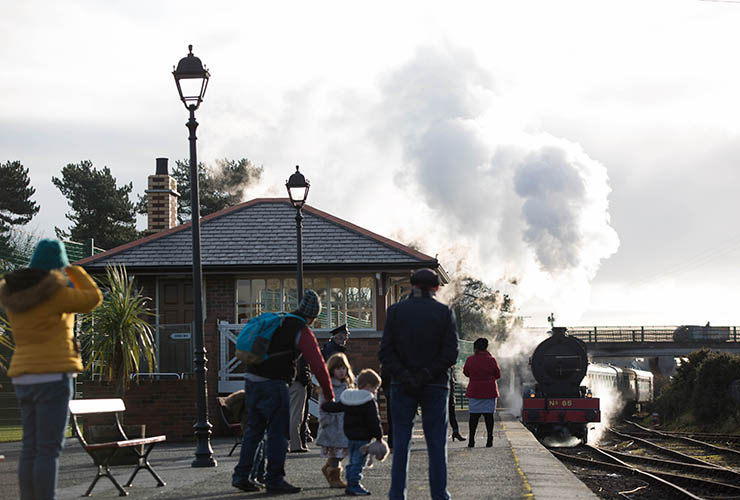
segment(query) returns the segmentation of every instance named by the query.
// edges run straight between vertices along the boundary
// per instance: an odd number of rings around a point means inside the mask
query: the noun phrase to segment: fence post
[[[644,326],[641,326],[641,342],[644,342],[645,340],[645,335]]]
[[[593,342],[596,343],[597,341],[597,327],[594,327],[593,331],[594,337]],[[590,337],[590,334],[589,335]]]
[[[93,255],[94,255],[94,240],[93,238],[89,238],[85,243],[83,251],[83,256],[85,257],[89,257]]]

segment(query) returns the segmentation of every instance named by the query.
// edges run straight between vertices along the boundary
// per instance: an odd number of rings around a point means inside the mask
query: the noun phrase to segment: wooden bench
[[[229,430],[235,438],[235,441],[228,455],[231,456],[237,447],[242,444],[243,431],[240,423],[232,421],[233,417],[226,404],[227,397],[218,397],[216,398],[222,420],[224,424]]]
[[[121,450],[129,449],[138,456],[138,462],[136,468],[127,482],[124,486],[129,488],[140,469],[147,469],[157,481],[157,486],[162,487],[166,484],[154,471],[148,461],[148,457],[156,443],[167,441],[165,435],[143,438],[129,439],[122,428],[120,420],[120,414],[125,411],[125,405],[122,399],[82,399],[69,401],[69,407],[75,434],[83,447],[91,457],[98,468],[96,476],[84,496],[89,496],[98,480],[102,477],[108,477],[118,490],[120,496],[128,495],[112,474],[109,468],[110,463],[114,456]],[[117,440],[101,443],[88,443],[85,439],[76,419],[81,415],[107,414],[105,413],[113,413],[115,417],[115,428],[119,435]]]

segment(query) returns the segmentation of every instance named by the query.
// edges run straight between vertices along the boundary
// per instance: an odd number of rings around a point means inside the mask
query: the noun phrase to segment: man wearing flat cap
[[[344,324],[330,331],[330,339],[324,346],[321,353],[326,361],[332,355],[339,352],[346,353],[346,343],[350,334],[346,324]]]
[[[429,459],[429,480],[431,497],[435,500],[446,500],[450,498],[447,488],[447,451],[446,437],[448,422],[449,370],[455,364],[458,354],[458,340],[454,313],[448,306],[437,301],[433,296],[440,285],[437,273],[431,269],[426,268],[415,271],[411,277],[412,290],[407,299],[392,305],[388,309],[379,355],[379,359],[384,369],[391,377],[391,412],[393,443],[393,456],[389,500],[405,500],[407,493],[407,479],[410,444],[417,408],[421,407],[422,418]]]

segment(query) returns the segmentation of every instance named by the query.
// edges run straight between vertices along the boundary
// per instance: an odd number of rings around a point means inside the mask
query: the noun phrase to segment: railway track
[[[647,447],[659,454],[673,457],[679,461],[726,468],[740,471],[740,450],[719,445],[687,436],[675,435],[649,429],[632,422],[624,422],[636,431],[622,432],[611,429],[608,430],[622,439],[633,440],[637,446]]]
[[[740,474],[715,467],[662,460],[648,457],[638,457],[642,464],[631,463],[625,460],[623,456],[587,445],[574,448],[564,448],[549,451],[563,462],[580,469],[573,472],[586,483],[596,482],[600,490],[591,487],[601,498],[610,499],[656,500],[673,499],[740,498]],[[603,475],[594,479],[594,471],[600,471]]]

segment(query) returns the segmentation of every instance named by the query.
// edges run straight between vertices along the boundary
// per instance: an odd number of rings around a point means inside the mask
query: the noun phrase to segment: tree
[[[128,385],[131,374],[139,372],[143,362],[151,373],[156,371],[156,359],[153,327],[147,320],[155,315],[146,305],[151,299],[142,295],[142,289],[136,289],[133,276],[128,275],[125,267],[107,266],[106,277],[100,286],[104,296],[102,304],[83,317],[81,338],[82,350],[86,358],[86,367],[99,375],[101,379],[115,384],[116,396],[122,397]]]
[[[455,312],[457,318],[460,337],[470,340],[482,335],[489,337],[496,341],[502,341],[506,339],[513,325],[520,320],[513,315],[515,309],[512,299],[509,295],[493,289],[482,281],[474,277],[466,275],[452,282],[454,289],[454,294],[449,304]]]
[[[734,381],[740,380],[740,355],[723,352],[715,352],[705,347],[691,353],[682,360],[669,384],[665,386],[655,401],[654,409],[658,411],[664,423],[692,424],[703,430],[736,429],[740,422],[740,403],[734,400],[732,396],[731,386]]]
[[[92,238],[97,246],[107,249],[124,244],[137,238],[138,234],[135,225],[135,208],[129,197],[133,187],[132,182],[119,188],[107,165],[101,170],[95,169],[90,161],[85,160],[77,164],[68,164],[62,170],[62,178],[52,177],[52,181],[67,199],[72,211],[65,216],[74,224],[67,232],[56,228],[57,236],[61,238],[70,238],[76,241],[85,241]]]
[[[15,229],[11,229],[5,236],[5,245],[0,245],[0,273],[12,271],[16,269],[28,266],[35,247],[40,238],[37,234]]]
[[[263,173],[263,167],[254,166],[248,159],[244,158],[237,161],[223,158],[215,161],[215,166],[211,167],[202,163],[198,163],[198,179],[200,210],[200,215],[205,216],[241,202],[246,188],[259,182]],[[176,160],[171,176],[177,181],[177,189],[181,196],[178,200],[178,219],[180,223],[190,219],[191,213],[190,167],[188,160]],[[139,197],[137,208],[138,213],[147,214],[147,199],[145,195]]]
[[[0,255],[10,255],[14,249],[9,233],[12,226],[27,224],[38,212],[40,208],[31,198],[35,193],[35,188],[31,187],[27,168],[24,168],[20,161],[9,161],[0,165],[0,206]]]

